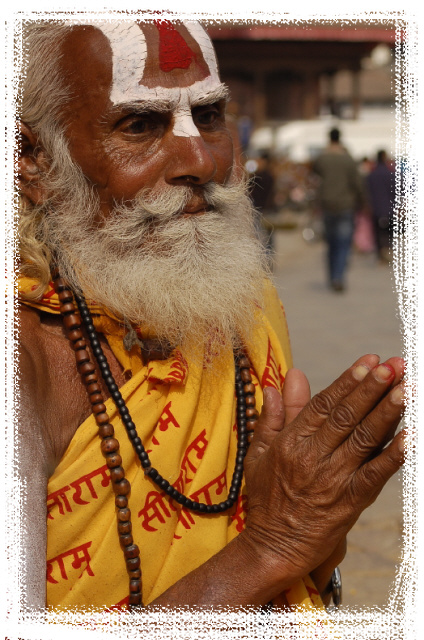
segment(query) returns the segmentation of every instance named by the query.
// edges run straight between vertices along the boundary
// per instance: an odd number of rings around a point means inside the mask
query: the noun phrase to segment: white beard
[[[93,222],[100,211],[83,177],[69,192],[65,204],[56,206],[46,219],[46,242],[55,254],[60,273],[72,286],[125,320],[145,328],[161,340],[190,349],[191,353],[202,351],[204,345],[209,344],[209,353],[218,353],[223,346],[240,347],[248,341],[255,324],[256,309],[262,305],[264,279],[268,274],[264,249],[255,231],[254,212],[244,183],[224,187],[210,183],[202,191],[212,210],[198,216],[179,216],[192,194],[191,187],[170,187],[156,196],[140,193],[130,206],[118,205],[107,219],[98,226]]]

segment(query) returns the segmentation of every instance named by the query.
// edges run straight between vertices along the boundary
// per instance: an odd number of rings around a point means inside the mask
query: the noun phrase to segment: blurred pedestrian
[[[368,193],[372,215],[376,248],[378,258],[383,261],[388,261],[392,245],[393,223],[393,213],[395,194],[395,173],[389,166],[387,156],[385,150],[380,150],[377,155],[377,160],[376,165],[367,178]]]
[[[363,182],[355,162],[340,141],[340,130],[334,127],[329,134],[329,144],[313,165],[314,172],[320,177],[319,196],[319,204],[323,217],[325,238],[328,248],[327,256],[330,287],[335,291],[340,292],[345,289],[345,275],[353,238],[355,213],[362,205],[364,201],[364,191]]]
[[[376,248],[374,236],[374,231],[372,215],[369,207],[367,203],[363,208],[357,211],[355,219],[355,227],[353,241],[354,246],[357,251],[363,254],[367,254],[374,253]],[[367,157],[364,157],[358,165],[358,169],[364,183],[365,190],[368,176],[374,167],[374,162]]]

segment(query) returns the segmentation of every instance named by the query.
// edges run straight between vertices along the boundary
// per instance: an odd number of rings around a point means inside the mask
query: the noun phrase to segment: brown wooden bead
[[[69,290],[64,290],[59,292],[58,297],[60,302],[62,303],[73,302],[73,295],[71,291]]]
[[[102,413],[106,411],[106,407],[104,403],[102,402],[92,402],[92,410],[94,414]],[[103,395],[102,398],[103,400]]]
[[[246,383],[248,384],[244,385],[244,393],[246,394],[250,394],[254,395],[255,393],[255,385],[252,383]]]
[[[245,413],[247,418],[255,417],[258,418],[259,416],[259,415],[258,411],[254,408],[252,407],[248,407]]]
[[[66,330],[73,330],[79,328],[81,325],[79,318],[73,313],[66,316],[64,316],[63,321],[64,326]]]
[[[66,290],[70,290],[67,284],[63,278],[59,276],[58,272],[56,272],[53,276],[54,284],[56,292],[60,293],[61,292]]]
[[[122,460],[121,456],[117,453],[116,452],[112,452],[112,453],[106,455],[106,462],[107,466],[111,469],[118,466],[122,465]]]
[[[118,522],[118,532],[123,535],[126,534],[130,533],[132,529],[132,523],[129,521],[125,521],[123,522]]]
[[[113,426],[109,423],[105,424],[103,424],[99,426],[98,434],[101,438],[105,438],[112,437],[114,434],[114,430]]]
[[[74,302],[68,302],[60,305],[60,310],[62,314],[75,314],[76,311],[75,306],[73,303]]]
[[[105,424],[109,422],[109,417],[107,413],[105,412],[101,412],[103,413],[97,413],[95,417],[96,421],[98,425]]]
[[[116,494],[121,495],[127,495],[129,494],[131,490],[131,486],[128,480],[124,478],[119,481],[115,483],[113,483],[113,488]]]
[[[122,466],[118,466],[111,469],[110,470],[110,475],[111,479],[113,482],[117,482],[121,480],[125,477],[125,472]]]
[[[251,418],[246,422],[246,426],[248,430],[251,430],[255,428],[257,423],[257,419],[255,418]]]
[[[72,348],[76,351],[87,348],[87,344],[84,338],[81,338],[72,342]]]
[[[242,356],[238,361],[238,365],[241,369],[245,368],[249,369],[250,367],[250,361],[244,356]]]
[[[95,365],[91,362],[87,362],[78,366],[78,369],[81,375],[84,375],[93,373],[97,370],[96,369]]]
[[[83,381],[85,385],[87,385],[92,382],[98,382],[98,377],[97,372],[94,371],[94,372],[91,371],[85,374],[81,374],[83,375]]]
[[[137,570],[129,571],[128,574],[130,579],[140,579],[141,577],[141,569],[135,569]]]
[[[251,375],[249,369],[242,369],[240,373],[241,380],[246,383],[252,382],[251,381]]]
[[[90,362],[90,357],[88,352],[85,348],[76,351],[75,356],[77,366]]]
[[[131,570],[139,569],[141,565],[140,561],[140,557],[138,556],[139,557],[130,558],[126,558],[126,562],[127,570]]]
[[[135,606],[139,606],[142,605],[142,598],[141,593],[133,593],[129,595],[129,605]]]
[[[131,593],[139,593],[141,589],[141,580],[139,579],[131,579],[129,585],[129,589]]]
[[[93,394],[94,393],[100,393],[101,391],[101,387],[97,380],[92,382],[86,385],[86,390],[89,395]]]
[[[101,445],[101,449],[104,454],[116,452],[119,450],[119,441],[112,437],[111,437],[103,440],[102,439]]]
[[[116,495],[115,498],[115,504],[117,508],[124,508],[128,506],[128,500],[126,496],[120,495]],[[127,532],[121,532],[124,533],[129,533]]]
[[[132,534],[130,533],[130,534],[119,535],[119,540],[122,547],[128,547],[132,545],[133,545],[134,542]]]
[[[126,559],[131,559],[138,558],[140,554],[140,552],[139,548],[136,544],[132,544],[124,549],[124,555]]]
[[[83,339],[83,333],[81,329],[75,329],[71,331],[70,331],[67,336],[70,341],[73,342]]]
[[[255,396],[249,395],[248,394],[245,398],[245,402],[247,407],[254,407],[255,405]]]
[[[131,512],[129,508],[124,508],[122,509],[118,509],[117,512],[117,518],[119,522],[127,522],[131,520]]]
[[[103,395],[102,393],[95,393],[88,396],[91,404],[93,405],[93,413],[97,414],[98,413],[104,412],[106,408],[103,401],[104,400]],[[103,408],[99,410],[99,406],[104,407],[104,410]],[[95,412],[94,408],[97,408]]]

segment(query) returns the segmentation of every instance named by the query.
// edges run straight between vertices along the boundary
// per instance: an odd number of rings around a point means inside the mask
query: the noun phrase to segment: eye
[[[193,119],[196,125],[202,127],[210,127],[215,124],[220,120],[221,116],[221,110],[218,104],[208,105],[197,107],[192,110]]]
[[[135,134],[139,134],[147,132],[148,127],[148,123],[145,117],[136,116],[138,117],[133,117],[128,120],[122,128],[125,133]]]
[[[116,129],[129,136],[141,136],[149,134],[156,130],[160,124],[160,119],[159,115],[152,112],[146,113],[133,113],[126,116],[119,121],[116,126]]]

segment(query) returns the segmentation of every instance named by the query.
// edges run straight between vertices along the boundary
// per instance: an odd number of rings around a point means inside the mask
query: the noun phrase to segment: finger
[[[379,455],[383,449],[393,438],[404,411],[404,389],[402,384],[392,389],[378,404],[372,412],[354,429],[349,437],[338,450],[344,465],[355,469],[366,461]]]
[[[254,434],[246,458],[246,465],[255,460],[267,450],[277,434],[281,432],[284,424],[284,417],[285,413],[283,401],[279,392],[274,387],[266,387],[263,391],[263,405],[261,414],[256,424]]]
[[[307,378],[301,370],[292,368],[288,371],[285,378],[282,395],[284,405],[285,415],[284,425],[288,425],[298,414],[311,399],[310,386]]]
[[[405,461],[406,451],[406,444],[405,446],[406,434],[404,431],[400,431],[386,448],[377,456],[359,468],[353,477],[353,483],[352,490],[353,494],[367,498],[367,506],[373,503],[388,480],[398,471]]]
[[[400,357],[391,357],[384,362],[393,368],[395,372],[395,377],[392,383],[392,387],[396,386],[403,378],[405,374],[406,365],[404,359]]]
[[[312,399],[300,413],[300,420],[286,427],[302,436],[308,436],[320,429],[331,414],[335,407],[357,387],[369,372],[379,361],[379,356],[372,354],[368,354],[360,358],[336,380],[327,388],[314,396]]]
[[[365,440],[368,445],[374,449],[382,439],[386,429],[391,426],[384,420],[384,410],[389,406],[393,409],[390,404],[385,403],[373,416],[375,424],[365,419],[374,409],[399,377],[399,366],[397,372],[392,365],[387,362],[379,365],[367,373],[362,364],[360,372],[356,368],[351,374],[357,377],[364,376],[362,382],[346,397],[335,406],[320,430],[314,434],[314,438],[319,445],[322,452],[328,454],[333,452],[345,441],[349,438],[354,430],[359,429],[354,439],[356,444],[361,440]],[[362,447],[358,447],[358,455],[360,449],[365,448],[365,441]],[[398,416],[401,410],[397,405]],[[363,420],[362,431],[360,424]]]

